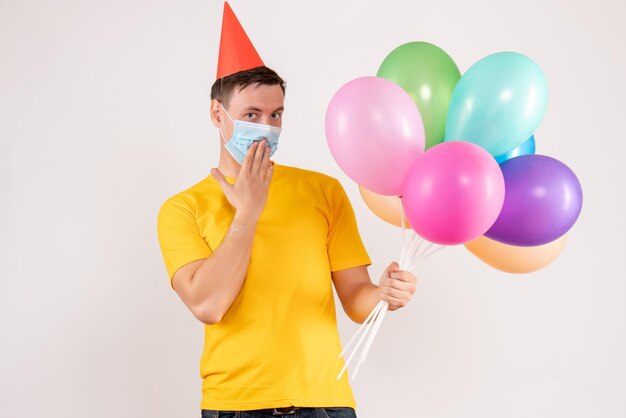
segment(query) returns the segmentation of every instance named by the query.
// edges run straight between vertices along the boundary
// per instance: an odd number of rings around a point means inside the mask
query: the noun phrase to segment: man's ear
[[[221,123],[221,119],[222,115],[220,107],[220,102],[216,99],[212,99],[211,102],[210,108],[211,120],[214,126],[218,128],[220,127]]]

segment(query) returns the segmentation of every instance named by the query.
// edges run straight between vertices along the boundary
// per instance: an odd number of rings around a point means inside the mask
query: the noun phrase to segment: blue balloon
[[[505,154],[495,157],[496,161],[500,164],[507,160],[518,156],[523,155],[535,154],[536,148],[534,135],[527,140],[519,146]]]
[[[513,52],[499,52],[483,58],[470,67],[456,85],[450,103],[446,122],[445,141],[460,140],[474,143],[482,147],[496,157],[515,149],[530,137],[536,130],[543,118],[547,107],[547,84],[543,72],[536,63],[524,55]]]

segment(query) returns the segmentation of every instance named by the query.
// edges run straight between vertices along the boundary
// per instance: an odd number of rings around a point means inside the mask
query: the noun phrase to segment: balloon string
[[[417,244],[412,253],[411,256],[409,265],[413,262],[418,255],[421,247],[424,242],[424,239],[420,236],[415,233],[416,234],[413,235],[417,237],[416,242],[417,240]]]
[[[363,323],[357,332],[352,338],[346,347],[346,349],[360,332],[362,328],[364,331],[359,339],[355,347],[337,377],[337,380],[339,380],[343,373],[347,368],[356,353],[362,342],[364,337],[368,334],[369,330],[373,323],[375,323],[377,318],[379,314],[382,310],[386,302],[381,300],[369,315],[367,319]],[[371,316],[375,316],[370,322],[369,319],[373,317]],[[343,350],[342,352],[339,357],[343,354]]]
[[[354,380],[357,374],[360,367],[363,363],[373,341],[377,333],[387,311],[389,306],[388,302],[385,301],[382,308],[374,321],[374,327],[362,352],[351,380]]]
[[[418,256],[418,260],[420,258],[432,248],[434,244],[430,242],[429,242]]]
[[[338,381],[359,349],[366,335],[368,336],[365,346],[360,355],[352,380],[356,377],[361,365],[364,361],[370,348],[381,325],[389,306],[389,302],[381,300],[371,312],[339,355],[340,358],[360,333],[361,334],[354,348],[337,377]],[[401,242],[400,259],[399,265],[401,270],[406,271],[411,271],[420,263],[427,258],[444,248],[444,245],[437,248],[433,248],[434,244],[425,240],[420,236],[411,228],[409,234],[411,235],[407,243],[406,238],[406,232],[404,208],[400,200],[400,205],[402,232]],[[424,242],[429,243],[422,248]]]
[[[399,264],[400,269],[407,264],[410,259],[409,258],[411,254],[412,248],[414,244],[413,241],[413,237],[408,238],[408,243],[405,244],[402,253],[400,257]]]
[[[417,266],[425,260],[439,251],[447,247],[445,246],[441,246],[439,247],[434,249],[427,253],[424,253],[420,256],[415,259],[411,266],[409,271],[411,271],[417,267]]]
[[[388,309],[389,305],[387,301],[382,301],[383,303],[381,308],[377,312],[372,322],[374,326],[368,337],[366,344],[361,354],[354,373],[352,377],[353,381],[366,357]],[[412,255],[413,247],[415,243],[414,237],[412,236],[408,244],[405,245],[405,233],[404,210],[401,200],[400,201],[401,222],[402,228],[402,233],[401,252],[399,266],[402,271],[404,265],[410,261],[405,258],[409,255]],[[348,360],[344,368],[347,368],[347,364],[351,361],[356,351],[356,348]],[[364,336],[369,330],[369,325],[368,325],[365,332],[357,344],[359,346]],[[339,374],[343,373],[343,369]]]
[[[399,270],[406,270],[406,267],[411,264],[417,253],[422,243],[423,239],[418,235],[417,235],[413,229],[406,228],[405,219],[405,215],[403,206],[401,200],[400,202],[402,231],[402,246],[400,259],[399,264]],[[406,244],[405,233],[406,231],[411,236]]]
[[[424,260],[436,253],[446,247],[442,246],[439,246],[438,248],[433,248],[429,253],[422,255],[424,256],[420,258],[420,262],[422,260]]]
[[[405,246],[405,229],[404,214],[404,210],[403,205],[401,199],[398,199],[400,205],[401,217],[402,232],[401,245],[400,258],[400,262],[404,262],[403,261],[405,254],[406,249]]]
[[[341,357],[352,343],[355,339],[357,335],[361,332],[370,320],[380,309],[382,307],[383,301],[381,300],[370,313],[368,316],[360,326],[357,331],[347,344],[346,344],[344,348],[341,352],[338,357]]]

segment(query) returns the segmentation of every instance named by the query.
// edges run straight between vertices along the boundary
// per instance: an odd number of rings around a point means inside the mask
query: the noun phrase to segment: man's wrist
[[[231,227],[235,229],[243,229],[254,228],[258,221],[258,217],[247,214],[243,212],[236,212],[231,223]]]

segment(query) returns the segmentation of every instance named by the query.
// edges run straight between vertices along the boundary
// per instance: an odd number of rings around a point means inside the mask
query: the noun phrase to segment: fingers
[[[269,185],[269,182],[270,184],[274,169],[273,163],[272,165],[271,162],[270,162],[265,174],[264,180],[266,185]]]
[[[386,272],[382,276],[379,284],[384,287],[389,288],[393,288],[397,289],[401,291],[407,291],[411,293],[415,293],[417,279],[411,272],[407,271],[400,271],[390,272],[388,267]]]
[[[387,271],[391,272],[400,270],[399,269],[399,265],[396,261],[392,262],[388,265],[387,270]]]
[[[259,141],[253,142],[248,151],[242,165],[240,174],[247,175],[251,175],[256,177],[263,181],[269,182],[273,170],[273,166],[271,163],[269,155],[271,150],[267,143],[267,139],[264,138]]]
[[[211,170],[211,173],[224,191],[225,187],[232,186],[226,180],[224,176],[219,169],[215,168]]]
[[[381,296],[381,299],[389,303],[389,310],[392,311],[398,309],[398,308],[406,306],[408,302],[408,299],[400,299],[389,295],[383,292]]]
[[[411,272],[407,271],[399,270],[399,263],[395,262],[390,263],[386,270],[386,274],[389,276],[404,282],[414,282],[415,278]]]
[[[269,160],[269,156],[270,150],[267,144],[267,139],[262,139],[259,143],[254,159],[253,166],[251,170],[251,174],[258,177],[262,180],[264,175],[264,173],[267,168],[265,163],[265,171],[263,166],[265,161]]]
[[[403,306],[409,302],[412,297],[413,293],[408,291],[395,289],[387,286],[381,285],[379,290],[381,299],[387,301],[390,305],[394,305],[398,307]]]
[[[389,303],[389,309],[394,310],[402,307],[406,305],[416,291],[416,278],[411,272],[405,271],[400,271],[398,263],[392,261],[387,268],[380,281],[380,290],[382,299]]]
[[[270,160],[270,155],[271,149],[266,140],[263,141],[265,145],[263,147],[264,151],[259,170],[258,174],[261,180],[265,180],[266,175],[269,167],[271,165]]]
[[[405,282],[415,282],[416,280],[415,276],[411,273],[407,271],[398,271],[394,272],[390,272],[389,276],[400,281]]]
[[[241,169],[245,174],[249,174],[255,176],[259,176],[262,172],[260,169],[260,167],[264,157],[265,151],[267,147],[267,140],[263,138],[259,141],[254,141],[248,150]],[[269,150],[267,150],[268,155],[269,157]]]
[[[414,294],[414,289],[399,289],[394,287],[384,286],[380,288],[382,293],[393,297],[398,299],[405,300],[410,299],[411,295]]]
[[[240,174],[246,175],[250,173],[251,173],[252,163],[258,146],[258,142],[253,142],[248,151],[243,161]]]
[[[414,293],[416,289],[416,282],[414,281],[407,282],[398,280],[398,279],[390,277],[383,277],[380,282],[381,287],[388,288],[392,288],[397,289],[401,291],[407,291],[411,293]]]

